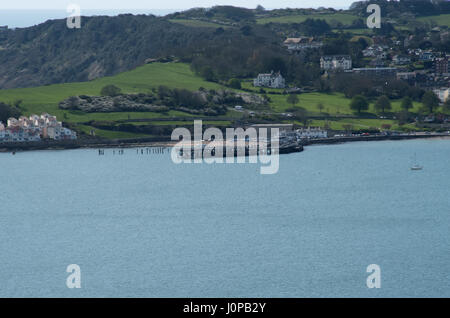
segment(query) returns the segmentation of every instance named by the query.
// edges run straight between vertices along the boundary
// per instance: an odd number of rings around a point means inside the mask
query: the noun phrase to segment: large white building
[[[281,88],[285,88],[286,86],[285,80],[279,71],[277,74],[272,71],[271,73],[265,74],[259,74],[257,78],[255,79],[254,80],[254,86],[257,87]]]
[[[74,140],[78,138],[75,132],[62,126],[62,123],[57,121],[56,117],[45,113],[40,116],[34,115],[27,117],[22,116],[18,119],[10,118],[7,121],[7,126],[0,122],[0,142],[22,142],[39,141],[42,139],[40,138],[58,140]]]
[[[348,70],[352,69],[352,60],[350,56],[346,55],[333,55],[331,56],[322,56],[320,62],[321,69],[328,71],[331,70]]]

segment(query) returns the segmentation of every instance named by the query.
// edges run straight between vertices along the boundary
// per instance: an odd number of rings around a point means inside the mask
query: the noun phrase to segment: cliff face
[[[207,29],[189,28],[178,24],[172,23],[165,19],[152,16],[145,16],[121,15],[117,17],[82,17],[82,29],[67,29],[66,20],[52,20],[36,26],[21,29],[0,31],[0,89],[9,88],[26,87],[58,83],[90,80],[132,69],[141,64],[148,58],[168,55],[179,53],[181,49],[192,46],[201,39],[207,39],[213,31]]]

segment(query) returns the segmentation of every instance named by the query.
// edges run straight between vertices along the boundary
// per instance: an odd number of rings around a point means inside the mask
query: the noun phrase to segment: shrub
[[[121,94],[121,89],[118,87],[114,85],[108,85],[104,87],[103,87],[101,91],[101,95],[103,96],[107,96],[114,97],[120,94]]]
[[[233,78],[229,80],[228,85],[230,87],[236,89],[241,89],[242,87],[240,80],[236,79],[237,78]]]

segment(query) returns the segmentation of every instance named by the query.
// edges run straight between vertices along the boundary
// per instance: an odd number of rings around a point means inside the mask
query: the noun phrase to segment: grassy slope
[[[354,20],[358,19],[358,17],[345,13],[337,13],[333,14],[323,14],[301,15],[290,15],[277,17],[261,18],[256,21],[260,24],[264,24],[272,22],[275,23],[300,23],[304,21],[309,18],[326,20],[328,22],[335,20],[342,23],[347,25],[352,23]]]
[[[131,118],[150,118],[163,117],[158,113],[147,112],[137,113],[108,113],[86,114],[78,112],[70,112],[61,110],[57,107],[59,102],[71,96],[78,95],[100,95],[101,88],[109,84],[113,84],[121,88],[124,93],[150,92],[152,88],[156,88],[160,85],[165,85],[175,88],[185,88],[191,90],[195,90],[201,87],[213,89],[221,87],[214,83],[207,82],[194,75],[187,64],[177,63],[170,63],[166,64],[157,63],[143,66],[131,71],[122,73],[112,77],[106,77],[88,82],[59,84],[39,87],[18,89],[0,90],[0,101],[7,102],[11,102],[19,99],[23,100],[23,104],[26,114],[46,112],[57,115],[61,120],[64,112],[67,116],[66,121],[73,122],[85,122],[91,120],[115,120]],[[186,114],[178,112],[170,112],[169,116],[186,116]]]
[[[450,27],[450,14],[441,14],[443,15],[432,16],[422,17],[418,18],[419,21],[431,23],[435,23],[438,25],[446,26]]]
[[[7,102],[12,102],[19,99],[23,100],[23,108],[26,115],[34,113],[48,112],[55,115],[61,120],[73,123],[83,123],[93,120],[107,120],[111,121],[129,119],[147,119],[181,117],[192,118],[196,116],[176,111],[171,111],[167,114],[148,112],[124,112],[87,114],[76,111],[63,111],[58,108],[58,103],[65,98],[76,95],[99,95],[102,87],[109,84],[117,85],[126,93],[148,92],[160,85],[164,85],[174,88],[182,88],[193,90],[203,87],[213,89],[222,88],[219,84],[208,82],[197,76],[191,71],[189,65],[181,63],[171,63],[165,64],[156,63],[140,67],[134,70],[111,77],[107,77],[88,82],[59,84],[39,87],[18,89],[0,90],[0,101]],[[332,94],[310,93],[299,95],[300,101],[298,105],[303,107],[315,114],[319,114],[316,104],[321,103],[325,106],[324,111],[332,115],[343,114],[353,114],[349,108],[350,100],[339,93]],[[270,106],[274,112],[282,112],[291,107],[286,101],[286,95],[274,95],[269,93],[276,90],[267,90],[272,101]],[[97,135],[112,138],[125,138],[143,136],[134,134],[96,130]],[[365,123],[360,119],[361,128],[368,126],[380,127],[385,121],[375,120],[369,124]],[[79,125],[80,130],[88,133],[91,128],[85,125]],[[393,102],[393,110],[400,110],[400,102]],[[229,117],[239,117],[241,113],[230,112]],[[250,88],[251,84],[247,82],[243,86]],[[338,122],[335,127],[341,127],[342,123]],[[317,124],[324,125],[323,121],[318,121]],[[225,122],[217,122],[218,125]]]

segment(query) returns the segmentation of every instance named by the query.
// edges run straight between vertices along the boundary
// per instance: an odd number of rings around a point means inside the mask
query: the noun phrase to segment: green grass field
[[[443,15],[432,16],[422,17],[418,18],[419,21],[424,22],[430,23],[434,24],[434,23],[438,25],[450,27],[450,14],[441,14]]]
[[[332,93],[328,94],[322,93],[305,93],[298,95],[300,101],[296,106],[302,107],[314,114],[319,114],[320,112],[317,106],[321,102],[324,106],[323,112],[333,115],[352,115],[353,111],[349,107],[351,99],[347,98],[341,93]],[[271,108],[277,112],[284,112],[293,106],[286,101],[287,97],[286,95],[276,95],[271,94],[267,95],[271,98]],[[392,112],[401,111],[401,100],[391,100]],[[414,107],[411,111],[418,111],[421,106],[419,102],[414,102]],[[371,102],[369,108],[369,113],[375,113],[374,106],[374,102]]]
[[[350,14],[342,13],[336,13],[334,14],[317,14],[305,15],[306,14],[299,15],[290,15],[277,17],[273,17],[263,18],[257,19],[257,23],[262,24],[266,24],[271,22],[276,23],[299,23],[304,22],[307,18],[316,19],[321,19],[325,20],[329,23],[334,20],[348,26],[350,24],[359,17]]]
[[[333,115],[346,114],[353,114],[349,107],[350,100],[346,98],[343,94],[339,93],[328,94],[318,93],[306,93],[298,95],[299,99],[299,103],[295,106],[300,106],[313,113],[315,112],[319,112],[317,108],[317,103],[321,103],[325,106],[323,111]],[[287,97],[286,95],[269,95],[271,99],[271,107],[274,111],[279,112],[284,112],[288,109],[294,106],[286,101]]]

